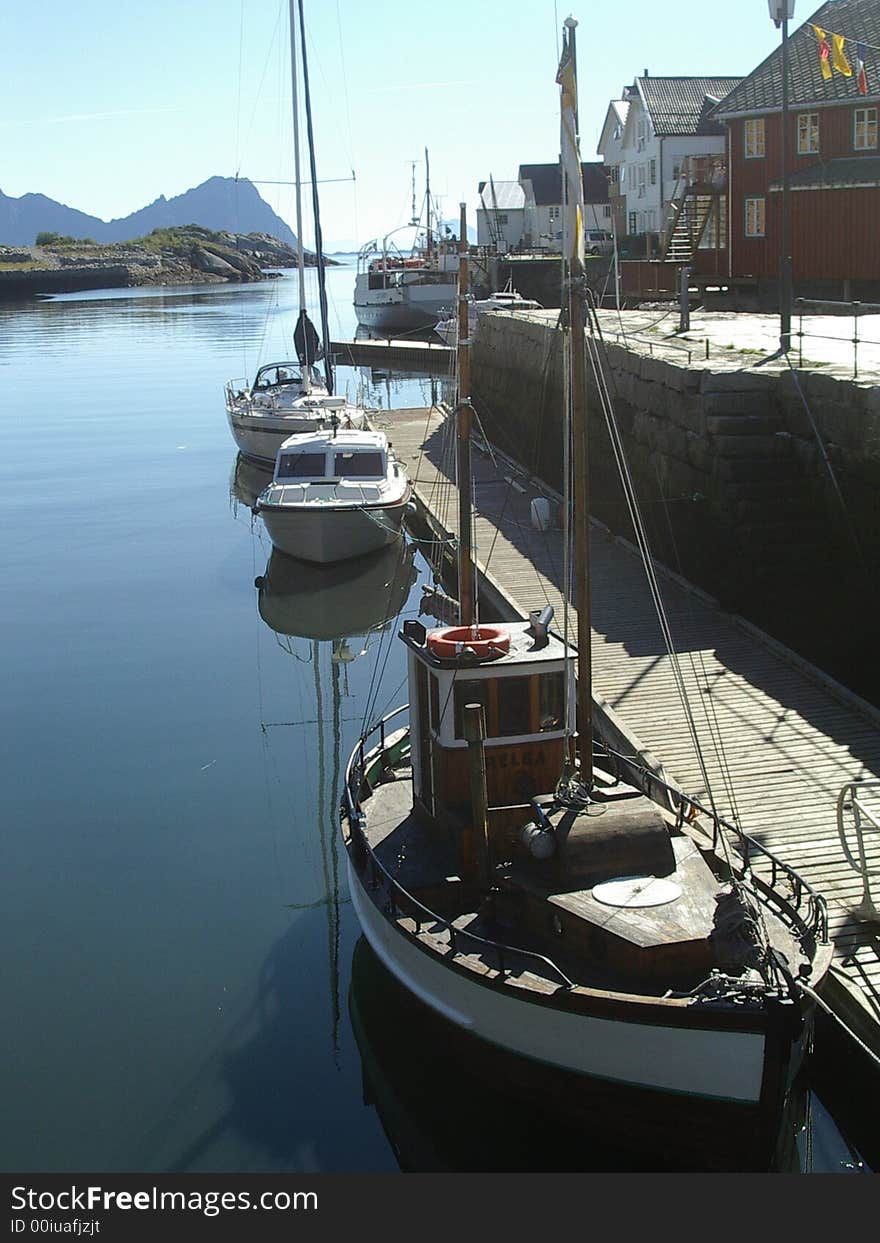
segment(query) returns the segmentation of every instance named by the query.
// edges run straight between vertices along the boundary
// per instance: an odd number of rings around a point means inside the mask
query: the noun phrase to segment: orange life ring
[[[476,630],[476,636],[473,628],[468,626],[449,627],[433,630],[427,636],[427,648],[437,657],[447,659],[454,658],[462,654],[462,649],[466,648],[478,657],[483,658],[506,653],[510,646],[510,633],[500,627],[481,625]]]

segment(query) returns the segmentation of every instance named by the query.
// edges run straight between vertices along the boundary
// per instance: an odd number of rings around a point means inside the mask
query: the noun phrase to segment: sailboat
[[[466,229],[463,206],[460,239],[457,437],[459,520],[457,623],[430,630],[414,619],[404,622],[399,637],[407,649],[409,704],[382,718],[360,739],[347,764],[341,819],[352,901],[364,934],[378,957],[406,988],[445,1019],[452,1039],[459,1032],[515,1057],[517,1079],[539,1084],[551,1106],[586,1117],[599,1084],[610,1102],[602,1125],[626,1131],[656,1129],[705,1147],[723,1145],[733,1168],[764,1168],[770,1162],[783,1110],[811,1042],[815,991],[821,988],[831,960],[825,902],[796,874],[738,828],[652,776],[594,736],[590,662],[589,568],[581,166],[576,137],[575,19],[568,18],[558,79],[562,89],[562,166],[569,199],[564,290],[574,488],[571,504],[578,617],[576,647],[554,629],[550,605],[520,621],[486,624],[476,617],[472,539]]]
[[[356,427],[339,419],[332,409],[326,422],[305,434],[298,433],[283,439],[277,449],[273,479],[256,500],[255,511],[263,520],[275,549],[300,560],[326,565],[373,553],[399,540],[412,489],[402,464],[396,459],[385,434],[365,426]],[[307,118],[322,318],[325,336],[325,365],[328,390],[332,392],[333,382],[321,249],[321,235],[304,20],[301,2],[299,6],[300,47]],[[296,61],[296,47],[291,34],[291,60]],[[290,0],[292,33],[294,26],[294,0]]]
[[[239,451],[252,460],[273,467],[282,441],[294,434],[312,432],[327,427],[361,427],[364,423],[364,412],[333,392],[332,362],[330,358],[326,298],[321,287],[322,338],[306,312],[305,259],[302,235],[302,209],[297,71],[294,0],[290,0],[290,51],[295,169],[297,258],[299,293],[299,314],[293,335],[297,359],[265,364],[260,367],[251,383],[241,379],[229,380],[225,387],[225,403],[230,430]],[[317,219],[317,191],[313,176],[313,201],[315,205],[318,278],[323,282],[323,260],[320,231]],[[325,373],[322,378],[315,364],[323,359]]]

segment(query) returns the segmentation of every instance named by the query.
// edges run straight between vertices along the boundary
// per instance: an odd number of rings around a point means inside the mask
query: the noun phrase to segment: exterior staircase
[[[715,156],[690,156],[683,161],[677,182],[667,210],[666,226],[664,230],[662,257],[664,261],[686,264],[691,262],[704,236],[708,223],[718,208],[726,186],[726,170],[722,160]]]

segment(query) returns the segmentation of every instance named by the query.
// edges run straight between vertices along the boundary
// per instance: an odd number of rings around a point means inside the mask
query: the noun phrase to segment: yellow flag
[[[837,34],[832,34],[832,52],[833,66],[838,72],[847,77],[852,76],[852,70],[844,53],[844,49],[845,37]]]
[[[829,80],[832,76],[832,69],[830,61],[831,51],[824,29],[813,24],[813,29],[817,38],[820,61],[821,72],[824,79]]]

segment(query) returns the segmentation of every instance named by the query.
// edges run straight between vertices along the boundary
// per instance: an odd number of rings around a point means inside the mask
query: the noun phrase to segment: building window
[[[815,113],[799,114],[797,120],[797,149],[799,155],[819,153],[819,115]]]
[[[745,237],[765,237],[765,197],[745,198]]]
[[[605,219],[610,219],[612,214],[611,206],[607,204],[603,208],[603,215]]]
[[[637,197],[644,197],[646,192],[646,172],[645,165],[639,165],[637,176],[638,177],[637,184],[638,187],[637,192]]]
[[[651,186],[656,184],[656,159],[651,159],[649,163],[649,179]]]
[[[878,111],[876,107],[858,108],[854,110],[854,149],[859,150],[877,149],[878,145]]]
[[[617,166],[611,166],[609,169],[609,181],[612,186],[619,182],[619,170]]]
[[[646,214],[646,222],[647,230],[652,232],[656,230],[656,214],[654,210],[649,210]]]
[[[630,235],[635,235],[637,232],[637,214],[634,212],[630,212],[628,216],[628,230]]]
[[[637,150],[641,151],[644,149],[646,141],[646,123],[643,119],[638,121],[637,128]]]
[[[551,223],[559,219],[560,215],[561,207],[550,207],[548,210],[548,218]]]
[[[496,223],[500,225],[506,225],[508,222],[508,217],[506,213],[495,212],[494,214]]]
[[[744,153],[746,159],[763,158],[765,154],[765,123],[763,118],[745,120],[745,140]]]

